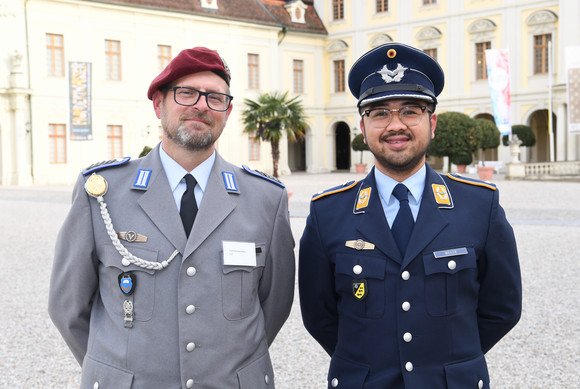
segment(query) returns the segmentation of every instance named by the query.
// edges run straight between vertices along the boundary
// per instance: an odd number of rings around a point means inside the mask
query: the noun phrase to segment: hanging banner
[[[509,135],[511,132],[510,107],[509,67],[509,51],[505,49],[498,50],[493,49],[485,51],[488,77],[492,106],[495,122],[502,135]]]
[[[71,125],[70,140],[92,140],[91,96],[91,63],[87,62],[69,62],[70,104],[70,117]]]
[[[568,83],[567,87],[568,109],[568,132],[572,134],[580,134],[580,46],[566,47],[566,57],[567,79]]]

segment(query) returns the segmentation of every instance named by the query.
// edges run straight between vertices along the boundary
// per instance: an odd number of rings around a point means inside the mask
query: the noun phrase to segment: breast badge
[[[361,239],[356,239],[358,240],[350,240],[345,242],[345,246],[351,248],[358,250],[374,250],[375,246],[374,244],[367,242],[366,242]]]
[[[139,234],[134,231],[128,231],[126,232],[118,232],[117,235],[119,239],[132,243],[134,242],[141,243],[147,242],[148,238],[145,236],[141,234]]]
[[[131,272],[127,272],[119,275],[118,279],[120,288],[123,293],[128,296],[133,294],[135,290],[136,284],[136,279],[135,275]]]
[[[366,279],[356,279],[352,281],[352,288],[354,297],[358,300],[361,301],[365,299],[368,293],[367,283]]]

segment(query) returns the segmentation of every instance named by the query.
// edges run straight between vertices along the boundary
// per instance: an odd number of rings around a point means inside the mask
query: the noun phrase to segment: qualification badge
[[[135,275],[131,272],[127,272],[119,275],[118,279],[120,288],[123,293],[128,296],[132,295],[134,293],[136,285],[136,279]]]
[[[105,179],[100,175],[93,173],[87,180],[85,183],[85,189],[88,194],[93,197],[96,198],[103,196],[107,191],[108,185]]]
[[[361,301],[365,299],[368,293],[367,283],[366,279],[354,279],[352,282],[352,288],[354,297],[358,300]]]
[[[433,191],[435,198],[435,199],[438,204],[449,205],[450,205],[450,199],[446,188],[444,185],[432,184]]]
[[[369,203],[371,191],[372,187],[369,187],[364,189],[360,190],[355,209],[357,211],[359,210],[367,207]]]

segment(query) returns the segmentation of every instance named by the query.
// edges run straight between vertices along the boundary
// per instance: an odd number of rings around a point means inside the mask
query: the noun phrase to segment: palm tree
[[[242,113],[242,118],[244,126],[243,132],[254,134],[257,139],[264,140],[270,142],[271,146],[273,162],[273,176],[278,178],[278,164],[280,156],[279,142],[285,133],[289,141],[295,141],[298,139],[303,139],[308,123],[305,118],[303,106],[298,96],[289,99],[288,93],[273,92],[261,94],[256,101],[249,99],[244,99],[245,108]]]

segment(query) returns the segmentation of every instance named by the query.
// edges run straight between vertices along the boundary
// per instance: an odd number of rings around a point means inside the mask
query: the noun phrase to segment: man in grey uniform
[[[58,237],[50,286],[49,307],[50,316],[82,368],[82,388],[171,388],[238,389],[274,388],[274,377],[268,349],[290,312],[294,290],[294,243],[289,223],[287,191],[278,180],[246,167],[239,168],[225,161],[214,148],[232,109],[229,69],[217,52],[200,47],[182,51],[152,82],[147,94],[163,127],[162,142],[145,157],[130,162],[128,158],[94,164],[82,172],[74,189],[72,206]]]

